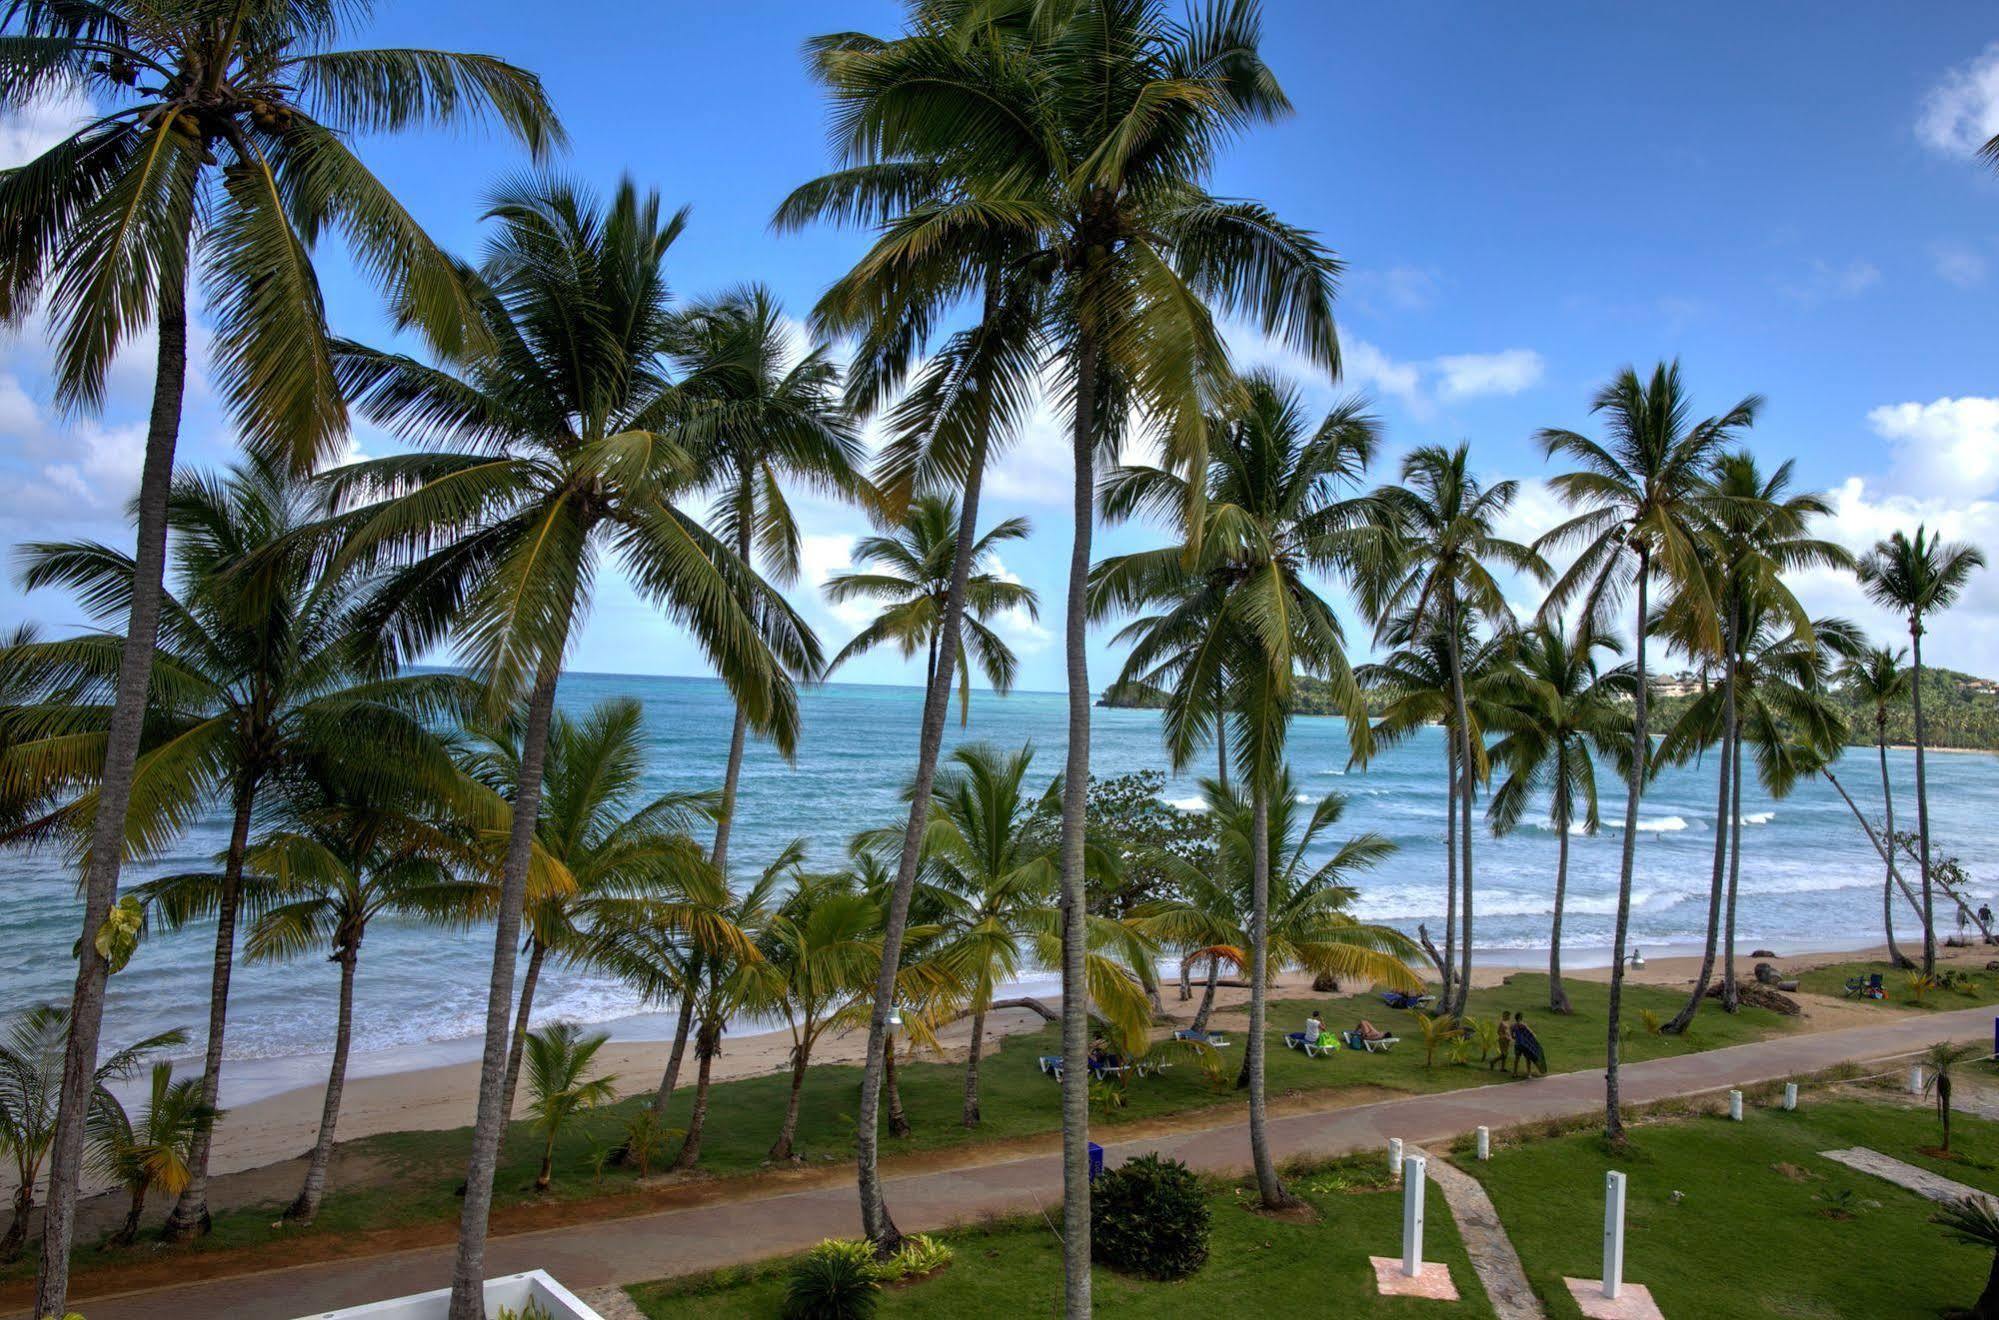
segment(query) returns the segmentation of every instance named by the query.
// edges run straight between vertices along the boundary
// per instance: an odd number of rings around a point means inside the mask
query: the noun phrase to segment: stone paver
[[[485,1260],[490,1276],[542,1267],[574,1289],[592,1289],[705,1270],[801,1251],[828,1236],[857,1235],[860,1226],[852,1183],[844,1178],[787,1193],[500,1237],[489,1242]],[[1601,1112],[1602,1074],[1572,1071],[1525,1081],[1276,1118],[1268,1126],[1275,1159],[1384,1150],[1391,1135],[1416,1144],[1445,1142],[1482,1124],[1498,1129]],[[114,1297],[91,1297],[86,1282],[75,1299],[91,1320],[147,1320],[164,1315],[202,1316],[206,1320],[277,1320],[435,1288],[449,1279],[454,1252],[449,1244],[374,1257],[328,1262]],[[1911,1015],[1840,1031],[1804,1034],[1625,1066],[1622,1094],[1633,1105],[1806,1074],[1848,1061],[1872,1061],[1918,1051],[1939,1040],[1989,1038],[1995,1010],[1990,1007]],[[887,1177],[885,1195],[901,1229],[926,1232],[986,1217],[1050,1208],[1059,1198],[1060,1158],[1053,1152],[1002,1162]],[[1208,1172],[1237,1173],[1250,1167],[1246,1123],[1238,1122],[1106,1145],[1111,1162],[1153,1150]],[[1352,1057],[1356,1080],[1365,1081],[1366,1055]]]
[[[622,1287],[609,1286],[580,1293],[579,1298],[599,1314],[602,1320],[646,1320],[644,1314]]]
[[[1376,1257],[1369,1257],[1375,1274],[1378,1292],[1382,1296],[1409,1297],[1451,1302],[1460,1301],[1460,1294],[1445,1264],[1434,1261],[1424,1261],[1415,1277],[1404,1274],[1400,1257]]]
[[[1663,1314],[1648,1289],[1642,1285],[1623,1283],[1615,1300],[1602,1296],[1602,1280],[1585,1280],[1565,1277],[1564,1282],[1582,1314],[1589,1320],[1663,1320]]]
[[[1546,1313],[1528,1281],[1521,1262],[1487,1193],[1478,1180],[1444,1160],[1431,1160],[1427,1171],[1444,1196],[1474,1269],[1499,1320],[1545,1320]]]
[[[1867,1148],[1850,1148],[1820,1153],[1822,1157],[1896,1184],[1936,1202],[1948,1204],[1968,1198],[1984,1200],[1999,1206],[1999,1200],[1982,1191]]]

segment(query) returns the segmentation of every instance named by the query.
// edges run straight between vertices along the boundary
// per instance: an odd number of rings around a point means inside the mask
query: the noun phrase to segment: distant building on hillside
[[[1690,671],[1682,671],[1671,675],[1662,675],[1652,679],[1649,685],[1652,694],[1659,697],[1678,697],[1692,695],[1705,690],[1701,676]]]

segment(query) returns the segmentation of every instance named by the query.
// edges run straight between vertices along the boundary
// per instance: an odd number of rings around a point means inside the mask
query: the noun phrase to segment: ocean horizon
[[[793,838],[805,838],[812,865],[836,865],[854,832],[894,821],[913,760],[922,691],[914,686],[830,683],[801,692],[802,734],[794,762],[755,742],[745,759],[731,860],[738,874],[753,874]],[[1832,787],[1814,779],[1781,801],[1745,784],[1738,948],[1795,951],[1864,948],[1882,938],[1882,864]],[[1356,915],[1411,931],[1426,922],[1441,946],[1445,867],[1442,729],[1426,728],[1363,767],[1351,766],[1343,722],[1307,716],[1293,726],[1289,758],[1303,794],[1346,793],[1350,804],[1339,837],[1374,829],[1399,845],[1385,864],[1355,876]],[[483,1029],[491,930],[443,932],[386,916],[372,923],[360,954],[354,1045],[358,1072],[384,1072],[456,1060]],[[1716,822],[1712,760],[1664,772],[1641,805],[1630,940],[1660,955],[1702,943]],[[266,1064],[232,1070],[231,1101],[242,1102],[246,1083],[265,1094],[331,1048],[337,968],[320,956],[282,965],[239,962],[232,982],[228,1058]],[[733,710],[718,679],[565,672],[557,703],[572,714],[613,696],[638,699],[645,719],[648,793],[720,786]],[[72,867],[60,852],[0,854],[0,879],[12,900],[7,940],[0,942],[0,1010],[10,1017],[37,1003],[68,1001],[79,907]],[[1532,965],[1546,954],[1557,841],[1540,802],[1510,837],[1477,836],[1475,952],[1480,961]],[[204,923],[170,936],[152,935],[110,984],[104,1039],[108,1047],[179,1026],[198,1052],[205,1021],[214,926]],[[1999,759],[1986,753],[1929,758],[1932,841],[1982,880],[1999,860]],[[1577,966],[1606,961],[1615,909],[1621,791],[1603,774],[1604,830],[1572,839],[1564,957]],[[1042,786],[1062,767],[1067,701],[1061,692],[974,693],[969,729],[951,712],[945,748],[971,740],[1037,748],[1030,781]],[[1160,738],[1158,712],[1097,707],[1093,714],[1092,769],[1099,777],[1149,769],[1169,775],[1160,797],[1184,810],[1196,806],[1211,756],[1172,776]],[[670,1034],[671,1022],[620,981],[555,965],[544,972],[534,1018],[615,1024],[621,1038]],[[126,867],[125,882],[211,867],[227,836],[220,816],[200,821],[166,855]],[[1865,811],[1879,809],[1879,770],[1872,751],[1853,750],[1841,778]],[[1914,820],[1913,754],[1890,751],[1899,823]],[[1957,929],[1953,912],[1938,906],[1940,935]],[[1027,975],[1023,991],[1054,985],[1052,976]]]

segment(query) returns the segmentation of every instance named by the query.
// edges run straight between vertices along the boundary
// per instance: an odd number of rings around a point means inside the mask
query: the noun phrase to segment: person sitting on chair
[[[1309,1014],[1305,1022],[1302,1033],[1302,1039],[1307,1043],[1317,1044],[1324,1030],[1324,1024],[1315,1010]]]

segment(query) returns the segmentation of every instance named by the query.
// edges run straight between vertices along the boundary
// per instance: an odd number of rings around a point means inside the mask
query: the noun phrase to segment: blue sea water
[[[913,756],[921,692],[909,687],[832,684],[803,693],[803,740],[793,763],[756,744],[746,760],[732,864],[751,871],[794,837],[806,838],[816,860],[833,863],[852,832],[892,821]],[[1746,788],[1739,928],[1742,950],[1857,948],[1881,938],[1881,865],[1833,788],[1815,780],[1780,802]],[[1437,933],[1444,902],[1442,731],[1430,728],[1362,768],[1351,767],[1343,724],[1333,719],[1300,719],[1292,732],[1291,763],[1304,791],[1347,793],[1349,828],[1382,832],[1400,846],[1392,860],[1358,879],[1360,916],[1412,929],[1423,920]],[[444,933],[383,917],[369,929],[358,976],[357,1049],[387,1060],[439,1057],[439,1042],[462,1042],[481,1029],[492,939],[486,932]],[[1702,939],[1715,816],[1712,763],[1668,772],[1649,792],[1641,812],[1631,938],[1658,951]],[[0,1015],[68,998],[79,909],[72,874],[60,855],[0,854],[6,917],[0,928]],[[732,712],[722,685],[708,679],[567,674],[558,699],[570,711],[616,695],[643,703],[653,790],[705,788],[720,783]],[[1481,829],[1477,842],[1477,947],[1481,957],[1530,963],[1546,945],[1557,841],[1541,813],[1539,823],[1497,840]],[[296,1059],[330,1049],[335,967],[318,959],[283,965],[239,965],[232,990],[229,1054],[236,1059]],[[152,939],[112,982],[105,1039],[114,1043],[172,1027],[186,1028],[198,1044],[204,1018],[213,927]],[[1933,838],[1982,880],[1999,866],[1999,760],[1986,754],[1928,757]],[[1036,744],[1035,778],[1051,778],[1062,761],[1067,707],[1061,693],[1018,693],[1004,699],[975,694],[968,731],[952,718],[946,739]],[[1565,948],[1576,963],[1604,959],[1615,907],[1619,833],[1573,838]],[[1096,709],[1091,760],[1097,774],[1167,768],[1155,712]],[[558,969],[545,976],[536,1017],[609,1021],[647,1010],[623,984]],[[132,878],[203,868],[225,839],[219,819],[191,829],[174,853],[127,872]],[[1872,753],[1851,754],[1841,777],[1866,810],[1879,805],[1879,772]],[[1899,820],[1913,822],[1913,756],[1891,751]],[[1189,803],[1199,797],[1191,776],[1168,782],[1166,800]],[[1623,798],[1607,781],[1606,820],[1620,816]]]

